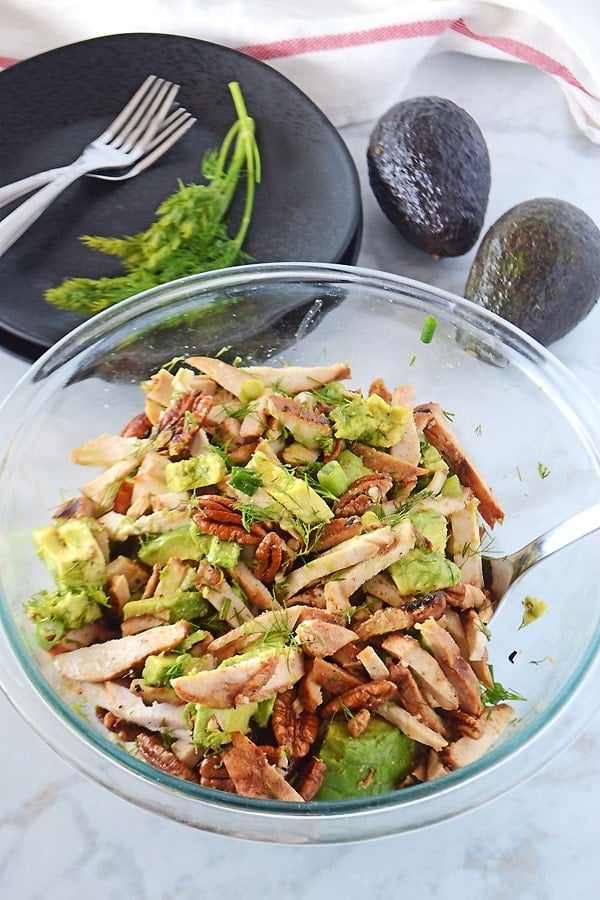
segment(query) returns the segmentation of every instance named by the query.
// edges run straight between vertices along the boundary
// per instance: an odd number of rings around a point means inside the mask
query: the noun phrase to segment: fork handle
[[[0,257],[4,254],[13,244],[45,210],[59,194],[88,170],[85,166],[73,165],[64,168],[55,179],[21,204],[0,222]]]
[[[69,167],[59,167],[34,174],[9,184],[0,187],[0,208],[16,199],[29,193],[34,190],[43,186],[53,180],[63,171]]]

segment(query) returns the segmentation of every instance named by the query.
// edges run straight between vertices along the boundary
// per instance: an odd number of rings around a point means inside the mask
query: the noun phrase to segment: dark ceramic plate
[[[250,114],[255,118],[264,179],[257,190],[253,219],[245,248],[255,261],[304,261],[354,263],[359,253],[362,223],[360,192],[357,171],[342,139],[323,113],[290,81],[262,62],[223,46],[172,35],[128,34],[104,37],[69,45],[21,62],[0,73],[0,183],[8,183],[41,170],[70,163],[87,143],[99,134],[149,73],[181,84],[177,100],[198,118],[198,122],[157,164],[130,180],[117,184],[84,177],[69,187],[0,260],[0,341],[15,352],[33,359],[83,320],[76,315],[51,307],[44,299],[45,290],[72,276],[96,277],[120,273],[119,263],[84,246],[78,239],[83,234],[123,235],[136,233],[148,226],[159,203],[177,188],[177,181],[200,181],[200,161],[205,150],[219,146],[235,115],[227,83],[239,81]],[[231,210],[232,224],[240,207]]]

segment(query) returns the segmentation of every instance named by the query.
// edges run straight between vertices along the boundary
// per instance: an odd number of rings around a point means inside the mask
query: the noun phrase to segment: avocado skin
[[[523,202],[510,209],[489,228],[478,249],[469,274],[465,290],[466,297],[510,321],[544,345],[552,343],[565,335],[588,315],[600,295],[600,229],[586,213],[568,202],[552,198],[539,198]]]
[[[482,230],[491,183],[489,152],[485,140],[475,120],[463,109],[448,99],[437,97],[417,97],[398,103],[381,117],[372,131],[367,153],[368,171],[371,188],[383,212],[410,244],[437,257],[461,256],[473,247]]]

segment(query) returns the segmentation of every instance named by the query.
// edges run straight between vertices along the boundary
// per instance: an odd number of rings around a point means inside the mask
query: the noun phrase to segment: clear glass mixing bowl
[[[597,710],[598,649],[600,638],[600,535],[596,534],[555,555],[527,575],[493,621],[490,654],[496,679],[528,699],[515,704],[518,718],[482,759],[441,779],[374,798],[346,802],[293,804],[246,799],[175,779],[134,758],[76,702],[35,639],[22,605],[49,580],[29,541],[30,528],[46,522],[61,496],[73,496],[83,476],[69,458],[71,448],[104,431],[116,431],[144,405],[138,383],[175,356],[216,353],[226,346],[248,364],[285,362],[299,364],[351,361],[353,385],[366,386],[379,375],[391,385],[414,382],[417,403],[434,400],[454,415],[453,426],[506,510],[505,525],[495,529],[494,553],[514,550],[546,528],[600,499],[600,414],[586,391],[550,353],[498,318],[456,296],[398,277],[352,267],[278,263],[244,267],[190,278],[146,292],[87,322],[52,348],[27,373],[0,409],[0,683],[15,707],[47,744],[84,774],[137,805],[204,830],[258,840],[295,843],[347,842],[413,830],[468,811],[518,785],[571,743]],[[524,596],[542,597],[549,611],[537,622],[519,631]],[[420,341],[425,315],[434,316],[438,324],[431,344]]]

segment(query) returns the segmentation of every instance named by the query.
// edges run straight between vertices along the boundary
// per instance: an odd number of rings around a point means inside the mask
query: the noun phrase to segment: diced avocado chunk
[[[448,471],[448,466],[437,449],[428,443],[425,443],[421,452],[421,467],[427,469],[430,473],[438,471]]]
[[[108,606],[108,598],[100,588],[89,587],[81,590],[63,589],[55,591],[41,591],[32,597],[26,606],[26,613],[29,618],[37,623],[37,640],[45,649],[54,646],[67,631],[81,628],[98,620],[102,615],[102,607]]]
[[[431,543],[431,549],[436,553],[444,555],[445,551],[447,539],[447,520],[439,511],[432,509],[424,508],[422,509],[415,509],[409,512],[408,516],[414,526],[415,530]]]
[[[349,734],[346,721],[332,720],[329,724],[319,755],[320,760],[327,765],[322,785],[314,799],[318,801],[335,801],[376,795],[395,790],[399,784],[412,770],[414,762],[415,742],[402,733],[398,728],[377,716],[373,716],[364,732],[359,737],[353,737]]]
[[[192,526],[184,526],[164,533],[153,536],[141,543],[138,553],[139,559],[148,565],[156,565],[163,566],[173,558],[184,560],[200,560],[205,556],[210,542],[210,536],[201,534]]]
[[[296,477],[280,464],[271,460],[261,451],[257,449],[252,458],[252,467],[261,481],[264,488],[271,497],[293,515],[307,525],[313,525],[328,521],[334,516],[326,502],[303,480]]]
[[[165,469],[165,481],[169,491],[185,491],[216,484],[224,479],[227,474],[227,467],[221,455],[211,450],[207,450],[199,456],[168,463]]]
[[[193,561],[198,561],[205,558],[213,565],[229,569],[235,567],[238,561],[241,548],[237,543],[222,540],[215,535],[211,535],[200,532],[194,524],[154,536],[142,543],[138,552],[139,559],[148,565],[166,566],[173,559]]]
[[[400,594],[404,596],[417,595],[424,595],[433,591],[455,586],[460,580],[460,570],[456,565],[441,554],[421,548],[413,548],[390,566],[388,570]]]
[[[185,675],[195,669],[202,668],[201,660],[187,653],[166,653],[151,655],[147,657],[142,672],[142,679],[148,685],[153,687],[170,685],[171,679]]]
[[[371,474],[373,470],[365,466],[361,458],[350,450],[346,449],[342,449],[338,455],[337,460],[346,474],[350,484],[360,477]]]
[[[334,423],[334,433],[337,438],[363,442],[372,446],[385,448],[390,447],[401,439],[412,411],[407,408],[398,406],[391,406],[377,394],[373,394],[365,399],[357,396],[348,403],[334,407],[329,414]]]
[[[56,523],[38,527],[32,530],[32,540],[37,554],[42,559],[57,585],[72,588],[103,584],[106,579],[106,559],[105,554],[99,542],[103,536],[101,527],[87,519],[67,519]]]
[[[222,540],[213,534],[207,548],[206,559],[211,565],[220,567],[229,570],[233,569],[238,563],[241,550],[241,545],[231,541]]]
[[[443,496],[462,498],[463,494],[462,486],[457,475],[454,474],[447,477],[442,487],[441,492]]]
[[[127,619],[141,615],[153,615],[166,620],[172,624],[181,620],[192,621],[206,617],[209,611],[209,604],[198,591],[182,591],[173,596],[155,596],[150,598],[128,601],[123,608],[123,618]]]
[[[146,659],[142,672],[142,678],[145,683],[150,686],[165,686],[168,682],[167,674],[169,670],[177,660],[179,654],[169,653],[162,653],[164,654],[149,655]]]
[[[259,703],[252,701],[234,708],[222,709],[213,708],[199,704],[195,704],[193,735],[194,743],[201,746],[206,750],[217,750],[230,741],[232,732],[249,733],[251,719],[258,710]]]

